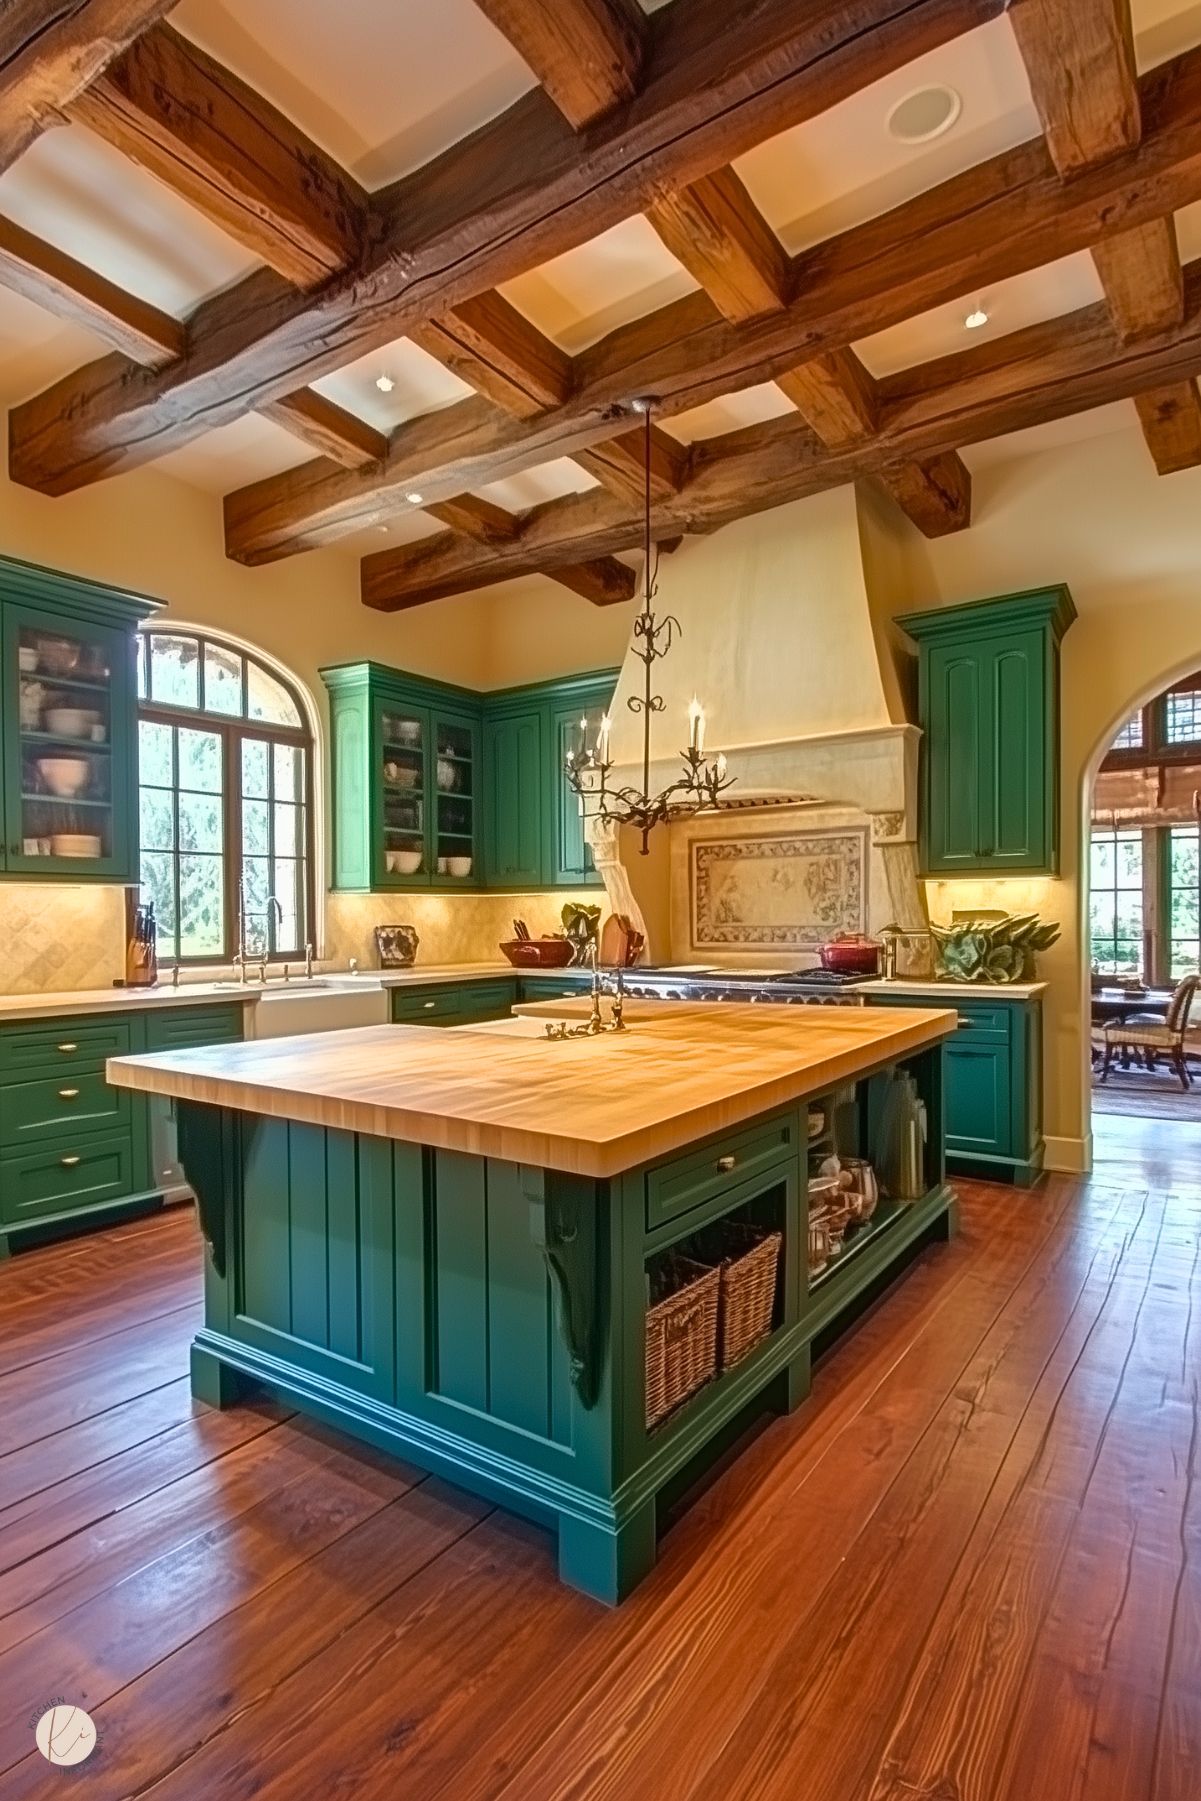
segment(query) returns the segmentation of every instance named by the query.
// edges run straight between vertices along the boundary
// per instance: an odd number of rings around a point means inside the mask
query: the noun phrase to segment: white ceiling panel
[[[328,548],[357,556],[362,556],[412,543],[446,530],[441,523],[420,510],[414,508],[402,513],[398,513],[383,524],[367,527],[332,541]]]
[[[721,398],[662,421],[665,430],[683,443],[716,436],[795,411],[793,404],[774,383],[764,383]]]
[[[965,448],[961,453],[970,470],[978,472],[1044,451],[1064,448],[1091,438],[1122,430],[1140,430],[1133,401],[1125,400],[992,439]]]
[[[535,85],[533,74],[472,0],[280,0],[181,0],[170,16],[173,24],[269,99],[371,189],[384,184],[417,167],[504,110]]]
[[[882,213],[970,167],[1039,134],[1040,125],[1010,26],[1003,18],[964,35],[738,159],[735,166],[763,214],[792,252]],[[919,146],[898,142],[887,129],[888,114],[900,100],[935,84],[951,87],[963,102],[957,122],[941,137]]]
[[[88,330],[62,323],[28,300],[0,288],[0,405],[11,406],[40,391],[77,367],[104,354],[109,347]]]
[[[1060,316],[1103,299],[1103,291],[1090,254],[1082,252],[922,314],[857,343],[855,349],[874,376],[885,376],[916,364],[959,351],[1045,319]],[[969,331],[964,319],[979,305],[990,315],[986,326]]]
[[[199,439],[157,460],[154,468],[218,495],[309,460],[313,454],[297,437],[260,415],[252,414],[203,435]]]
[[[1140,69],[1147,69],[1201,43],[1201,3],[1197,0],[1132,0],[1131,13],[1136,42],[1136,56]]]
[[[80,125],[46,131],[0,178],[0,212],[129,291],[177,318],[259,265],[254,257],[150,174]]]
[[[598,484],[594,476],[569,459],[561,458],[523,472],[516,476],[489,484],[477,490],[480,497],[513,512],[519,512],[574,492],[581,492]]]
[[[569,352],[577,352],[624,324],[697,289],[697,285],[644,218],[636,215],[577,248],[502,286],[502,292],[531,322]]]
[[[441,409],[471,395],[474,390],[411,340],[402,338],[311,384],[316,390],[385,433],[419,415]],[[393,387],[385,392],[376,385],[381,377],[391,380]]]

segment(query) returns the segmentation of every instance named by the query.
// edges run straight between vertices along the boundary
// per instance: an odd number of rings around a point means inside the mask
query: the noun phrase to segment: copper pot
[[[862,934],[841,933],[821,948],[819,954],[823,969],[839,973],[860,975],[868,977],[878,974],[880,947],[878,943]]]

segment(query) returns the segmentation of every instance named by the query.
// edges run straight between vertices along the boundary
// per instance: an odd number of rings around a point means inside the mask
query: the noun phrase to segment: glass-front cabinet
[[[8,878],[124,881],[137,879],[135,689],[135,625],[153,610],[153,603],[31,566],[0,558],[0,655],[3,703],[0,707],[0,809],[3,825],[0,867]]]

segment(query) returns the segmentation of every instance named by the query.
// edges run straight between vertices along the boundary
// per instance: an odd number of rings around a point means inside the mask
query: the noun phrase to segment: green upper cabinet
[[[155,610],[156,602],[30,565],[0,558],[0,870],[7,878],[89,880],[128,884],[138,880],[135,638],[137,623]]]
[[[330,695],[334,887],[370,891],[430,888],[449,890],[483,885],[514,890],[598,884],[584,840],[578,802],[565,779],[564,760],[584,717],[593,732],[613,693],[616,671],[482,695],[373,664],[356,664],[321,671]]]
[[[1058,872],[1059,840],[1059,644],[1076,612],[1067,588],[1057,587],[903,617],[897,621],[919,648],[919,719],[923,730],[922,855],[924,873],[934,876]]]
[[[469,691],[410,677],[371,662],[322,670],[331,699],[333,883],[337,889],[375,891],[471,887],[481,885],[481,743],[478,698]]]

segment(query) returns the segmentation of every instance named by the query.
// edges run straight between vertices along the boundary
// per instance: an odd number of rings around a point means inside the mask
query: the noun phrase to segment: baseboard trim
[[[1091,1133],[1081,1137],[1059,1137],[1047,1136],[1046,1141],[1045,1168],[1059,1173],[1080,1174],[1090,1174],[1093,1163],[1093,1139]]]

